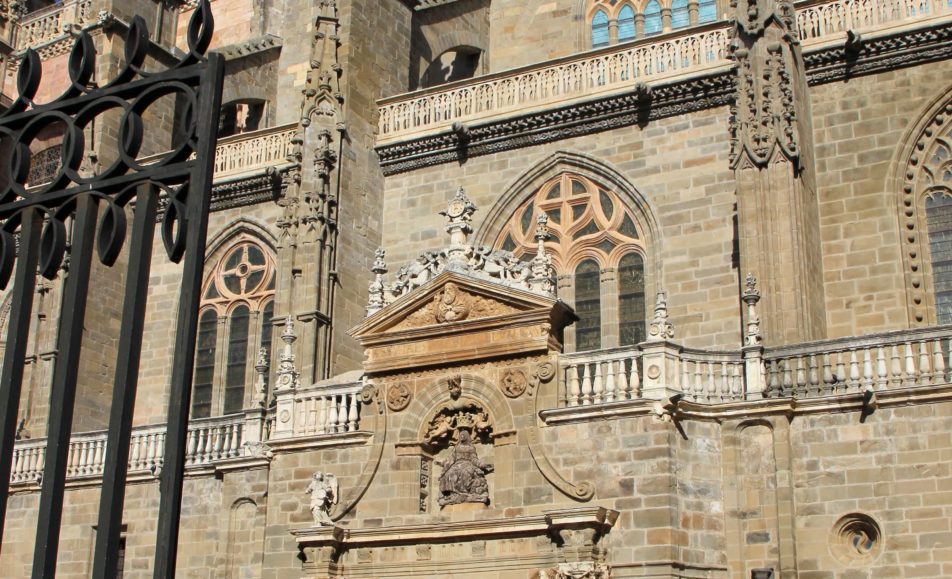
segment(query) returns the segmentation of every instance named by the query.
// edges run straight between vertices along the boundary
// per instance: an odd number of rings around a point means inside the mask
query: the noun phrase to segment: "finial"
[[[375,252],[375,258],[371,270],[375,274],[374,278],[370,283],[368,289],[369,296],[367,310],[367,315],[369,316],[377,312],[385,306],[384,286],[382,276],[388,271],[384,260],[385,256],[385,250],[379,247]]]
[[[256,382],[254,400],[255,404],[261,407],[266,407],[267,389],[267,376],[269,368],[268,359],[268,352],[266,347],[259,348],[255,368],[257,377]],[[270,320],[265,320],[265,323],[270,323]]]
[[[299,376],[294,364],[295,358],[293,353],[292,344],[296,341],[297,337],[294,331],[294,327],[293,316],[289,315],[285,318],[285,327],[281,337],[284,345],[279,356],[279,363],[276,378],[275,391],[284,390],[292,390],[296,388],[298,384]]]
[[[446,228],[447,232],[450,233],[452,246],[461,246],[466,244],[468,240],[468,234],[472,232],[471,222],[473,213],[476,211],[476,207],[469,199],[466,195],[464,189],[460,186],[455,195],[448,203],[446,210],[440,212],[440,215],[447,217],[448,221]]]
[[[529,280],[529,286],[533,289],[550,295],[554,294],[555,285],[552,283],[551,272],[551,259],[547,252],[544,244],[549,235],[547,224],[548,220],[547,214],[541,213],[536,220],[538,224],[535,237],[537,241],[537,252],[535,257],[531,260],[530,265],[531,274]]]
[[[745,345],[750,346],[754,346],[759,345],[762,339],[760,331],[760,320],[755,307],[761,298],[761,294],[757,287],[757,279],[752,273],[748,273],[746,277],[745,290],[742,295],[742,300],[747,304],[747,329],[745,339]]]
[[[649,328],[649,332],[648,341],[662,341],[674,338],[673,326],[668,319],[666,292],[662,290],[657,292],[656,297],[656,303],[654,311],[654,317]]]

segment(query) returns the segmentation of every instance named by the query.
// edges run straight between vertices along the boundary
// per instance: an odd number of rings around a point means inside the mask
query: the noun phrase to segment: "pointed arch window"
[[[573,305],[581,320],[567,330],[566,348],[580,351],[621,345],[619,338],[642,341],[644,334],[645,255],[646,251],[643,232],[635,213],[618,193],[586,176],[572,173],[563,173],[547,181],[515,211],[494,242],[494,247],[509,250],[522,260],[530,259],[536,253],[535,225],[540,214],[547,214],[550,234],[546,247],[562,283],[561,297]],[[622,305],[632,311],[619,315]]]
[[[609,45],[609,20],[607,14],[599,9],[592,18],[592,47],[597,48]]]
[[[688,0],[673,0],[671,7],[671,25],[672,29],[677,29],[686,27],[690,25],[690,18],[688,8]]]
[[[636,36],[635,15],[634,9],[629,5],[625,5],[620,9],[618,16],[618,42],[626,42],[635,40]]]
[[[192,418],[201,418],[219,414],[229,414],[242,411],[249,399],[251,386],[254,382],[254,365],[259,347],[271,348],[275,272],[274,259],[270,251],[254,240],[246,238],[232,244],[215,264],[207,278],[203,290],[202,311],[199,324],[192,408]]]
[[[662,28],[661,7],[657,0],[651,0],[647,5],[644,12],[644,28],[646,37],[662,33]]]

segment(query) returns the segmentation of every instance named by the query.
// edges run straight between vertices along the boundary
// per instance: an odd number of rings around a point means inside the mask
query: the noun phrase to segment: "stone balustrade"
[[[218,461],[243,456],[245,415],[230,415],[208,419],[198,419],[190,422],[187,443],[186,467],[208,466]],[[67,468],[67,479],[76,479],[101,476],[104,468],[106,445],[106,432],[78,434],[71,439]],[[129,461],[129,473],[144,472],[157,474],[163,465],[166,432],[164,426],[151,426],[134,429],[130,440]],[[40,482],[45,463],[45,438],[18,442],[15,448],[11,473],[11,483]]]
[[[639,368],[640,350],[625,348],[594,352],[564,355],[560,360],[563,368],[564,384],[562,400],[566,406],[580,406],[641,398],[641,377]]]
[[[41,44],[64,35],[64,28],[70,25],[77,25],[81,26],[96,19],[97,15],[92,13],[92,0],[73,0],[59,4],[55,4],[43,9],[25,15],[17,24],[15,28],[13,44],[17,50],[24,50]]]
[[[345,432],[352,432],[358,429],[360,406],[359,395],[360,385],[336,389],[317,389],[298,392],[295,403],[299,419],[296,423],[295,433],[299,435],[326,434]]]
[[[871,336],[823,341],[790,347],[770,349],[765,352],[766,397],[810,397],[871,390],[875,391],[949,383],[952,379],[950,360],[952,356],[952,325],[921,330],[896,332]]]
[[[707,73],[732,66],[729,56],[730,29],[727,23],[719,22],[703,26],[684,29],[616,46],[590,51],[581,55],[514,69],[379,100],[378,145],[411,139],[434,130],[448,130],[453,123],[469,123],[501,117],[512,112],[548,108],[582,98],[588,99],[630,90],[639,82],[650,84],[674,77]],[[808,42],[845,38],[846,31],[864,32],[952,14],[952,6],[945,0],[821,0],[797,4],[797,18],[801,39]]]
[[[298,126],[294,123],[231,136],[220,139],[217,144],[214,173],[215,179],[221,179],[258,171],[268,167],[286,163],[292,147],[292,138]]]
[[[563,355],[560,360],[562,371],[560,403],[564,407],[583,406],[643,398],[658,399],[679,393],[688,401],[710,404],[768,398],[805,398],[952,383],[952,325],[933,328],[822,341],[764,350],[758,346],[724,352],[687,349],[670,342],[641,344],[627,348]],[[649,391],[645,380],[660,379],[662,388]]]

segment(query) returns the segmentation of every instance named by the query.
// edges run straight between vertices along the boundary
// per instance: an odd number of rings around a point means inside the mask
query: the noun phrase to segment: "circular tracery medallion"
[[[509,369],[503,374],[502,381],[502,389],[504,394],[510,398],[515,398],[521,396],[526,390],[528,383],[525,373],[519,370],[513,370]]]

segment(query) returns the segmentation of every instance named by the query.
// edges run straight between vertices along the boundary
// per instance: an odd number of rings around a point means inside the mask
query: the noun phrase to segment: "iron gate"
[[[207,53],[214,27],[208,0],[202,0],[192,15],[187,32],[187,53],[171,66],[157,73],[144,69],[151,44],[146,22],[137,15],[126,28],[123,64],[115,78],[97,85],[92,83],[97,54],[92,37],[85,30],[77,36],[68,60],[68,87],[58,98],[41,106],[32,102],[40,86],[41,62],[38,53],[28,49],[19,64],[16,99],[0,119],[0,137],[7,143],[0,164],[7,178],[0,191],[0,288],[13,279],[12,300],[0,385],[0,534],[5,520],[19,404],[37,273],[53,280],[68,253],[69,269],[65,279],[50,397],[46,459],[42,481],[32,575],[35,579],[55,576],[69,446],[90,277],[95,251],[103,265],[114,267],[127,238],[127,208],[133,216],[108,432],[94,559],[94,578],[115,577],[118,557],[127,466],[155,229],[157,222],[168,258],[175,263],[184,262],[170,384],[164,466],[160,476],[160,506],[157,530],[154,577],[172,579],[175,570],[197,319],[223,77],[223,57]],[[183,119],[184,131],[171,150],[144,162],[139,153],[150,128],[142,121],[147,109],[162,99],[175,98],[177,118]],[[87,147],[84,132],[94,118],[115,109],[119,116],[116,160],[91,177],[79,171]],[[48,183],[37,186],[29,184],[30,144],[44,128],[55,123],[65,128],[59,165]]]

